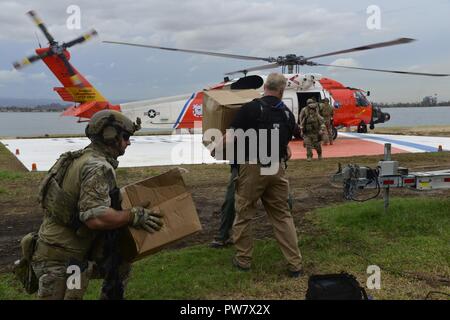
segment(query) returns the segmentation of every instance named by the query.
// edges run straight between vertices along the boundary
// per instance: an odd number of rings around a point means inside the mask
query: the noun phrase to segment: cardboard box
[[[213,128],[218,129],[224,134],[226,129],[228,129],[236,114],[240,107],[244,104],[251,101],[256,98],[260,98],[262,96],[258,91],[251,89],[245,90],[212,90],[204,91],[203,100],[203,110],[202,131],[204,135],[206,130]],[[204,137],[203,142],[206,147],[208,145],[212,142]]]
[[[138,206],[150,201],[149,208],[156,209],[160,211],[163,216],[164,227],[159,231],[152,234],[140,229],[130,228],[122,235],[120,240],[121,246],[121,252],[124,253],[127,260],[137,260],[160,250],[165,246],[177,240],[181,239],[202,229],[194,202],[190,194],[187,190],[179,168],[176,168],[162,174],[121,188],[122,198],[122,209],[128,209],[134,206]]]

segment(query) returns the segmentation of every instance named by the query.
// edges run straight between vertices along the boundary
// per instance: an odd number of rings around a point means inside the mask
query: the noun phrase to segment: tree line
[[[373,107],[388,108],[409,108],[420,107],[441,106],[450,106],[450,101],[444,101],[440,102],[430,103],[427,101],[424,101],[420,102],[410,102],[402,103],[404,102],[394,103],[384,103],[372,102]]]
[[[0,106],[0,112],[60,112],[64,111],[67,106],[68,105],[64,105],[57,103],[53,103],[49,104],[33,106],[29,106],[27,107],[21,106]]]

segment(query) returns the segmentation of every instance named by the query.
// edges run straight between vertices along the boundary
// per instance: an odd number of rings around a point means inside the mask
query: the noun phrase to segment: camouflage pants
[[[317,154],[320,158],[322,154],[321,142],[321,138],[319,134],[306,134],[304,137],[304,145],[307,150],[307,158],[312,158],[313,156],[313,151],[312,151],[314,148],[317,152]]]
[[[333,127],[331,119],[327,119],[326,121],[325,119],[325,132],[323,136],[323,140],[324,144],[333,144],[333,134],[332,127]]]
[[[90,261],[85,269],[81,268],[79,283],[79,288],[69,288],[69,286],[73,272],[68,272],[68,266],[59,261],[36,261],[31,264],[39,282],[38,294],[38,298],[42,300],[81,300],[86,292],[88,285],[90,279],[100,279],[104,276],[98,272],[95,263],[91,262]],[[127,263],[123,263],[119,268],[119,273],[124,287],[126,287],[131,269],[131,264]],[[103,299],[106,298],[102,296],[99,298]]]

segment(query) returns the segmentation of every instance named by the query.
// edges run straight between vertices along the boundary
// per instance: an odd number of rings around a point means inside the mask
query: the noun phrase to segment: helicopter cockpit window
[[[359,91],[354,91],[354,96],[356,101],[356,105],[360,107],[365,107],[369,105],[369,103],[365,96]]]

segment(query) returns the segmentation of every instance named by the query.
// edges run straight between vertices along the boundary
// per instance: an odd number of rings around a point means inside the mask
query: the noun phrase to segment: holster
[[[35,293],[38,289],[38,280],[31,265],[31,263],[36,246],[38,236],[37,232],[33,232],[24,236],[21,241],[22,256],[20,260],[16,261],[13,270],[15,276],[21,283],[27,293],[31,294]]]

